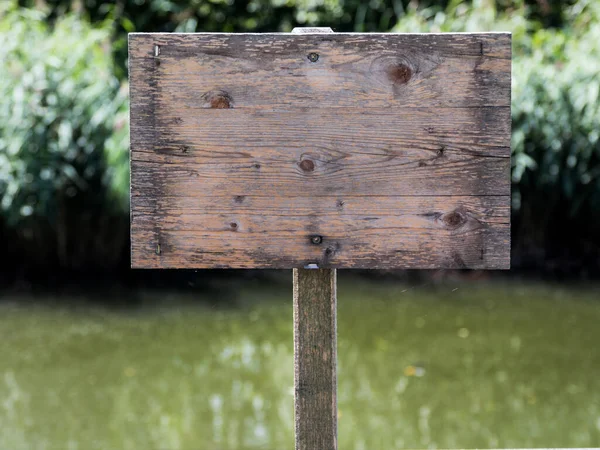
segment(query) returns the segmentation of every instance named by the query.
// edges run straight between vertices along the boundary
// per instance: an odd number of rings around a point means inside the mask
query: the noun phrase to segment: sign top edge
[[[485,32],[436,32],[414,33],[392,32],[368,32],[364,33],[350,32],[337,32],[326,34],[322,32],[310,32],[301,34],[288,32],[243,33],[215,32],[195,32],[191,33],[181,32],[134,32],[128,33],[128,36],[147,36],[151,35],[164,36],[176,35],[177,36],[202,36],[206,35],[229,36],[292,36],[296,37],[308,34],[332,36],[356,36],[360,35],[377,36],[403,35],[408,36],[432,36],[473,35],[471,36],[485,35],[511,36],[513,32],[507,31],[487,31]]]

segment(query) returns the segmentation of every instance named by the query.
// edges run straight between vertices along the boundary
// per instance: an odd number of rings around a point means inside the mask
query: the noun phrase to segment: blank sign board
[[[131,34],[129,36],[131,111],[131,214],[132,266],[139,268],[295,268],[313,264],[325,268],[508,268],[510,263],[510,123],[511,35],[503,33],[464,34]]]

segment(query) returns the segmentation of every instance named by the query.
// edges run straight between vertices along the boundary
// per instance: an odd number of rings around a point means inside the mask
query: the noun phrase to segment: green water
[[[140,304],[124,309],[83,302],[3,298],[0,307],[0,449],[211,449],[293,449],[293,376],[291,278],[288,283],[244,283],[202,294],[193,303],[188,296],[146,295]],[[428,286],[357,280],[340,275],[338,317],[339,449],[454,448],[600,446],[600,291],[596,285],[580,288],[539,285],[467,282]]]

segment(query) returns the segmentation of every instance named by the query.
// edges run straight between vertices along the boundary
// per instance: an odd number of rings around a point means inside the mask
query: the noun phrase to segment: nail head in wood
[[[317,53],[312,52],[308,54],[307,58],[308,58],[310,62],[317,62],[319,58],[319,54]]]
[[[311,237],[311,243],[315,245],[318,245],[322,243],[323,241],[323,237],[319,235],[315,235]]]

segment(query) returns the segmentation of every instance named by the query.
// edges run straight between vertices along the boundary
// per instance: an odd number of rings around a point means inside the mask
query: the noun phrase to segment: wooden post
[[[497,269],[510,267],[510,120],[511,42],[509,33],[412,34],[334,33],[328,28],[300,28],[289,34],[192,33],[188,34],[134,33],[129,36],[129,64],[131,103],[131,212],[132,268],[294,268],[295,417],[296,450],[337,450],[336,359],[336,270],[313,267],[432,269],[436,268]]]
[[[295,396],[295,450],[337,450],[337,391],[336,362],[337,356],[336,297],[336,269],[301,269],[293,269],[294,349],[295,370],[294,374]],[[300,34],[319,33],[333,33],[332,28],[294,28],[293,33]]]
[[[336,269],[293,269],[294,323],[295,391],[295,434],[296,450],[336,450],[337,446],[336,343]]]

